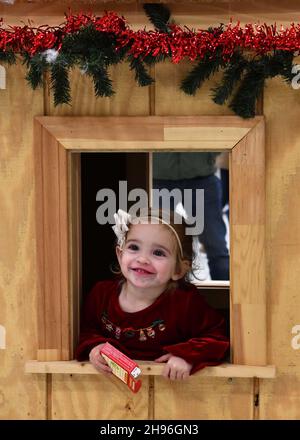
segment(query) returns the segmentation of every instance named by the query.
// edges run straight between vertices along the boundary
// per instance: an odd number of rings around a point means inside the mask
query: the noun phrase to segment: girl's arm
[[[217,365],[221,363],[225,354],[229,347],[229,340],[226,334],[224,318],[214,309],[209,306],[200,294],[196,290],[187,300],[185,309],[182,307],[180,315],[180,324],[186,336],[186,341],[176,344],[163,347],[165,351],[183,359],[188,363],[193,365],[191,374],[207,366]]]

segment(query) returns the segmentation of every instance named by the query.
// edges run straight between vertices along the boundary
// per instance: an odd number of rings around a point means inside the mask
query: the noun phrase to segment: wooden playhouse
[[[167,61],[150,66],[149,71],[155,82],[146,87],[138,87],[127,63],[119,63],[108,69],[116,92],[111,98],[95,97],[91,79],[76,67],[70,72],[71,104],[54,105],[53,82],[48,72],[43,73],[43,85],[33,91],[26,80],[26,65],[2,63],[0,58],[1,193],[0,350],[0,419],[166,419],[296,419],[300,417],[299,392],[300,386],[299,345],[300,318],[298,294],[300,253],[299,249],[300,165],[299,90],[278,77],[266,77],[263,90],[258,97],[253,117],[243,118],[226,105],[218,105],[211,100],[211,89],[222,73],[216,73],[192,96],[183,93],[177,86],[192,67],[186,59],[177,64]],[[82,202],[85,176],[94,171],[83,167],[89,157],[96,161],[103,183],[127,179],[131,187],[141,186],[147,188],[151,172],[151,152],[180,151],[229,151],[230,176],[230,284],[205,290],[208,302],[212,296],[219,308],[227,310],[231,342],[230,359],[223,365],[204,369],[183,383],[167,381],[161,377],[161,365],[141,361],[143,386],[136,395],[115,378],[102,377],[89,363],[74,362],[74,348],[77,342],[83,291],[82,274],[90,265],[82,246],[82,235],[85,230]],[[298,20],[300,8],[296,1],[179,1],[167,3],[175,22],[191,28],[207,28],[230,22],[274,24],[289,26]],[[24,22],[36,27],[42,25],[59,26],[69,5],[66,1],[20,1],[0,3],[0,14],[6,25],[19,25]],[[100,16],[106,9],[124,17],[134,30],[150,26],[141,2],[132,0],[111,2],[97,0],[89,2],[72,2],[72,13],[89,10]],[[104,248],[110,244],[104,233],[100,238]],[[108,262],[99,255],[99,265],[103,267]],[[118,159],[119,168],[111,166]]]

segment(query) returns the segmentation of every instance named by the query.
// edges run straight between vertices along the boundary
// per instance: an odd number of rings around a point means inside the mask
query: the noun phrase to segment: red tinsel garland
[[[26,26],[13,26],[5,29],[1,19],[0,36],[0,51],[6,51],[11,50],[16,53],[26,51],[32,56],[47,49],[53,49],[60,50],[64,38],[67,34],[77,32],[83,27],[93,24],[97,31],[113,34],[117,37],[117,49],[128,45],[130,54],[136,57],[143,57],[150,55],[154,57],[164,54],[171,54],[173,63],[178,63],[185,57],[191,60],[201,59],[207,54],[213,56],[216,50],[220,50],[224,60],[229,59],[237,48],[244,49],[251,52],[255,55],[262,55],[274,50],[295,51],[300,49],[300,24],[291,24],[289,28],[282,27],[278,30],[276,25],[268,25],[248,24],[243,27],[238,23],[234,26],[231,22],[223,28],[216,28],[211,31],[205,30],[192,31],[176,25],[169,25],[170,33],[143,30],[133,31],[126,23],[124,17],[120,17],[114,12],[109,12],[100,18],[92,14],[68,15],[62,25],[55,27],[44,25],[37,28]]]

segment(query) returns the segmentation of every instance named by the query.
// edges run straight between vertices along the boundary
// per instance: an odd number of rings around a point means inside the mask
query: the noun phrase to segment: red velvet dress
[[[190,284],[185,284],[175,290],[162,293],[155,302],[145,309],[134,313],[124,312],[120,307],[118,298],[121,290],[120,282],[116,280],[99,281],[93,288],[87,298],[83,310],[79,343],[75,355],[76,359],[80,361],[88,359],[90,350],[100,343],[109,342],[128,356],[134,359],[147,360],[153,360],[167,353],[171,353],[184,359],[193,365],[191,374],[207,366],[218,365],[222,360],[229,346],[229,341],[225,333],[224,318],[215,310],[207,304],[194,286]]]

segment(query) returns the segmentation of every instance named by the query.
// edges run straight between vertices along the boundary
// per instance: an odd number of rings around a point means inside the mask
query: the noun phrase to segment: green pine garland
[[[52,58],[45,53],[40,52],[33,56],[26,52],[20,54],[28,70],[26,78],[33,89],[42,86],[46,72],[50,70],[51,86],[54,96],[54,105],[70,104],[71,98],[69,76],[69,71],[76,66],[80,68],[83,74],[90,76],[94,85],[94,89],[96,97],[109,97],[114,94],[113,85],[108,71],[109,67],[124,61],[128,61],[130,70],[134,72],[135,79],[139,86],[148,86],[154,82],[146,67],[170,58],[172,53],[166,53],[155,56],[150,54],[142,58],[136,58],[129,54],[130,44],[123,48],[116,50],[117,44],[117,37],[113,34],[97,31],[95,27],[91,24],[65,36],[60,49]],[[227,103],[236,114],[244,118],[250,118],[254,116],[257,101],[263,91],[266,79],[281,76],[285,82],[290,83],[293,78],[292,70],[294,56],[293,52],[282,51],[276,50],[272,54],[251,57],[238,51],[231,58],[225,62],[220,52],[216,52],[213,59],[207,53],[201,61],[196,61],[195,65],[182,81],[179,88],[186,94],[195,95],[204,82],[217,72],[222,71],[222,80],[212,88],[212,98],[214,102],[220,105]],[[148,18],[158,32],[170,33],[172,26],[170,10],[164,5],[145,3],[143,7]],[[0,62],[14,64],[17,60],[16,55],[11,51],[0,51]],[[215,33],[223,31],[223,26],[207,30]]]

